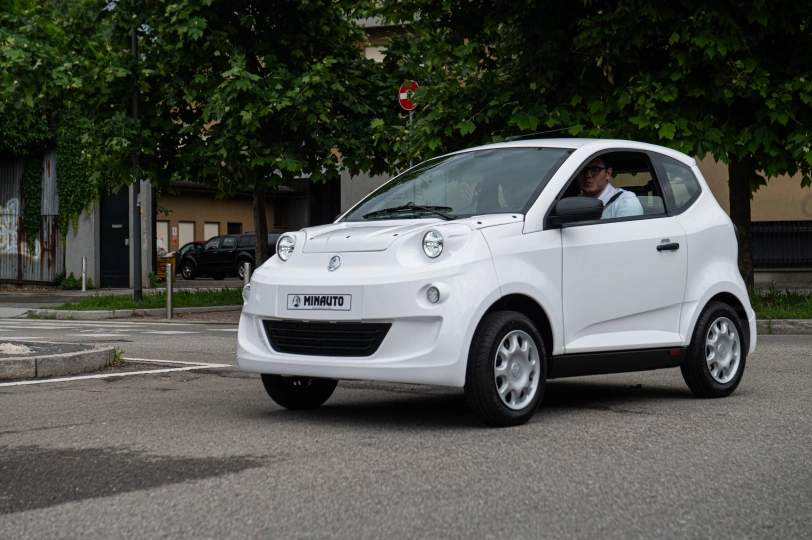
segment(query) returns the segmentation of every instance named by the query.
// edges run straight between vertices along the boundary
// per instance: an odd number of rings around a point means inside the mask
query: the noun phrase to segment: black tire
[[[184,280],[194,280],[196,276],[196,268],[194,264],[188,261],[181,263],[181,274]]]
[[[308,409],[317,408],[327,401],[334,391],[337,385],[338,380],[320,378],[300,377],[287,377],[279,375],[262,374],[261,378],[266,391],[271,398],[280,406],[290,409]]]
[[[237,263],[236,275],[239,279],[244,280],[245,275],[245,268],[244,266],[245,262],[251,262],[249,261],[244,260]]]
[[[682,375],[689,389],[696,395],[703,398],[716,398],[725,397],[733,393],[739,384],[744,372],[749,344],[748,336],[743,332],[740,318],[733,308],[724,303],[715,301],[708,304],[698,318],[694,331],[686,360],[681,366]],[[726,324],[725,320],[732,322],[738,335],[739,354],[736,360],[735,372],[730,380],[724,383],[717,380],[714,376],[707,357],[711,349],[705,348],[711,331],[718,328],[717,324]]]
[[[498,311],[485,316],[476,331],[470,349],[466,376],[465,393],[468,404],[474,413],[487,425],[502,427],[519,425],[528,421],[533,415],[541,402],[546,385],[547,367],[547,353],[542,337],[532,321],[522,313],[511,311]],[[528,402],[519,409],[509,408],[499,395],[498,384],[506,384],[497,381],[515,376],[506,371],[507,378],[497,377],[495,371],[500,361],[496,355],[510,334],[519,336],[518,340],[523,340],[525,335],[531,338],[538,354],[536,361],[539,367],[527,380],[529,385],[536,380],[535,394],[521,392],[519,396],[530,396]],[[521,405],[521,401],[514,406]]]
[[[214,279],[217,280],[221,280],[225,279],[226,275],[226,273],[214,273],[210,276]]]

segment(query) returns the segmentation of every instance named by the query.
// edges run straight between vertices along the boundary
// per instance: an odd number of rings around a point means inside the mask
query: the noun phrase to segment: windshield
[[[557,148],[501,148],[473,151],[439,158],[422,164],[394,179],[379,189],[345,217],[345,221],[361,221],[434,217],[442,217],[438,212],[447,218],[503,213],[524,213],[535,200],[552,175],[572,150]]]

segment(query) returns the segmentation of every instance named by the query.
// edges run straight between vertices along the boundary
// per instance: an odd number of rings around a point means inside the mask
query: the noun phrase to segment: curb
[[[756,322],[758,335],[812,335],[812,319],[776,319],[772,320],[757,320]]]
[[[41,378],[73,375],[100,370],[114,360],[115,354],[115,347],[93,345],[90,350],[31,357],[13,357],[5,359],[0,359],[0,380],[7,380]]]
[[[54,318],[58,320],[100,320],[120,318],[127,318],[136,315],[162,315],[166,313],[166,308],[155,308],[153,309],[135,309],[86,311],[64,310],[42,309],[29,309],[27,314],[47,318]],[[233,305],[231,306],[219,306],[174,308],[173,313],[199,313],[242,310],[243,305]]]

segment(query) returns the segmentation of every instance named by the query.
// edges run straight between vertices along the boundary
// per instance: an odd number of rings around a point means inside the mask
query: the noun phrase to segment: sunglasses
[[[593,175],[597,175],[603,170],[609,169],[607,168],[609,167],[602,167],[594,166],[592,167],[588,167],[581,171],[581,175],[586,177],[587,173],[590,173]]]

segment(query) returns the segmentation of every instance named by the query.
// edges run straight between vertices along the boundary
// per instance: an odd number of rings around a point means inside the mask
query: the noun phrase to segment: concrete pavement
[[[526,426],[508,429],[484,429],[468,411],[460,389],[341,381],[334,396],[321,409],[297,412],[280,409],[266,395],[258,377],[231,368],[0,388],[0,537],[167,538],[375,538],[386,537],[651,538],[804,538],[812,528],[812,404],[807,395],[812,382],[812,336],[764,336],[748,362],[742,385],[732,397],[715,400],[695,399],[675,370],[551,381],[539,412]],[[202,332],[163,353],[206,357],[218,345],[223,353],[233,345],[233,336]],[[148,353],[150,345],[137,336],[172,337],[160,334],[140,334],[138,327],[118,330],[120,346]]]

